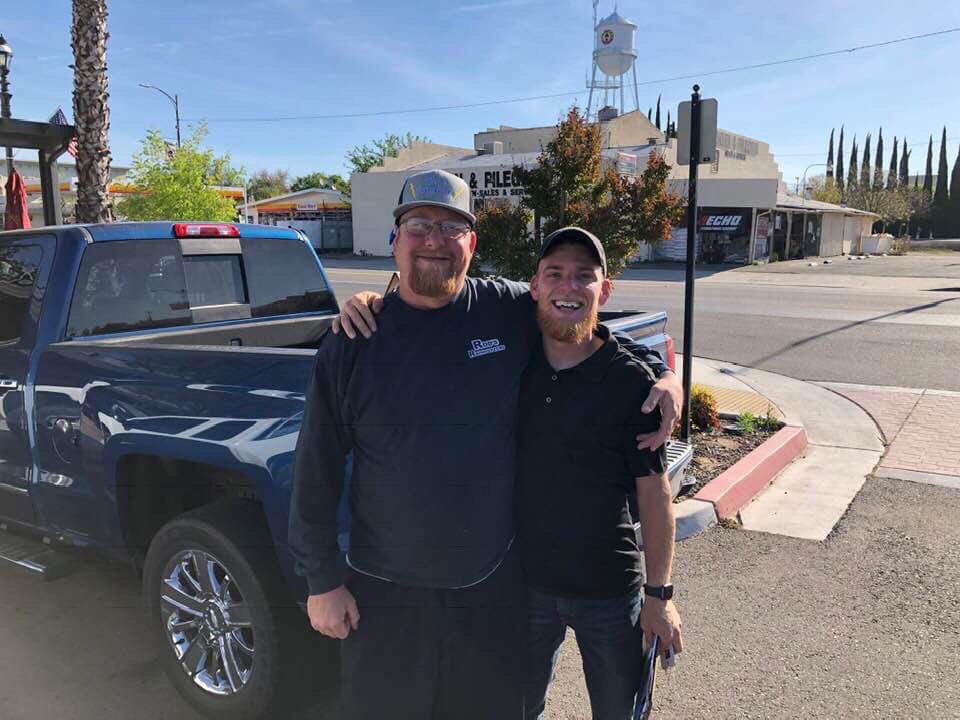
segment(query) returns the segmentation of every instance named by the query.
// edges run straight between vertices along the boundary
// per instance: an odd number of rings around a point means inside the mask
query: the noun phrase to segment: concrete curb
[[[768,485],[770,481],[806,449],[807,439],[804,428],[795,426],[788,426],[783,428],[701,489],[693,498],[682,501],[674,506],[676,525],[675,539],[679,542],[699,534],[717,524],[720,519],[736,516],[738,512]]]
[[[711,504],[718,519],[733,517],[762,490],[768,485],[771,480],[807,448],[807,436],[803,427],[786,426],[709,483],[695,495],[694,499]]]

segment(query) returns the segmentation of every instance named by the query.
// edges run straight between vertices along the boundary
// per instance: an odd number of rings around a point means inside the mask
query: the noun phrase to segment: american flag
[[[69,125],[69,123],[61,108],[58,108],[56,112],[51,116],[48,122],[52,124],[61,125]],[[66,149],[66,150],[72,157],[77,158],[77,139],[75,134],[71,139]]]

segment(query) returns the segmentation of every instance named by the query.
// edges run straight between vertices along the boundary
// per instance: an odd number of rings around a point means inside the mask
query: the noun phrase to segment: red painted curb
[[[718,519],[733,517],[751,500],[782,470],[804,451],[807,445],[807,439],[804,427],[788,426],[783,428],[705,486],[695,495],[695,499],[712,503]]]

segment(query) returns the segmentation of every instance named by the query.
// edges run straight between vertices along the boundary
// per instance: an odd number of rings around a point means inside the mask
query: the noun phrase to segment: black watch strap
[[[659,599],[664,601],[672,599],[674,590],[673,584],[668,584],[660,586],[654,586],[645,584],[643,588],[645,595]]]

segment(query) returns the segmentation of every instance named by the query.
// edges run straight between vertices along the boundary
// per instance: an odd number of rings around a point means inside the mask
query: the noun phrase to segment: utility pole
[[[12,96],[9,90],[8,74],[13,55],[12,50],[6,42],[2,35],[0,35],[0,117],[7,119],[11,118],[10,100]],[[6,161],[6,173],[8,178],[12,174],[13,166],[13,155],[12,148],[8,146],[5,151]]]

